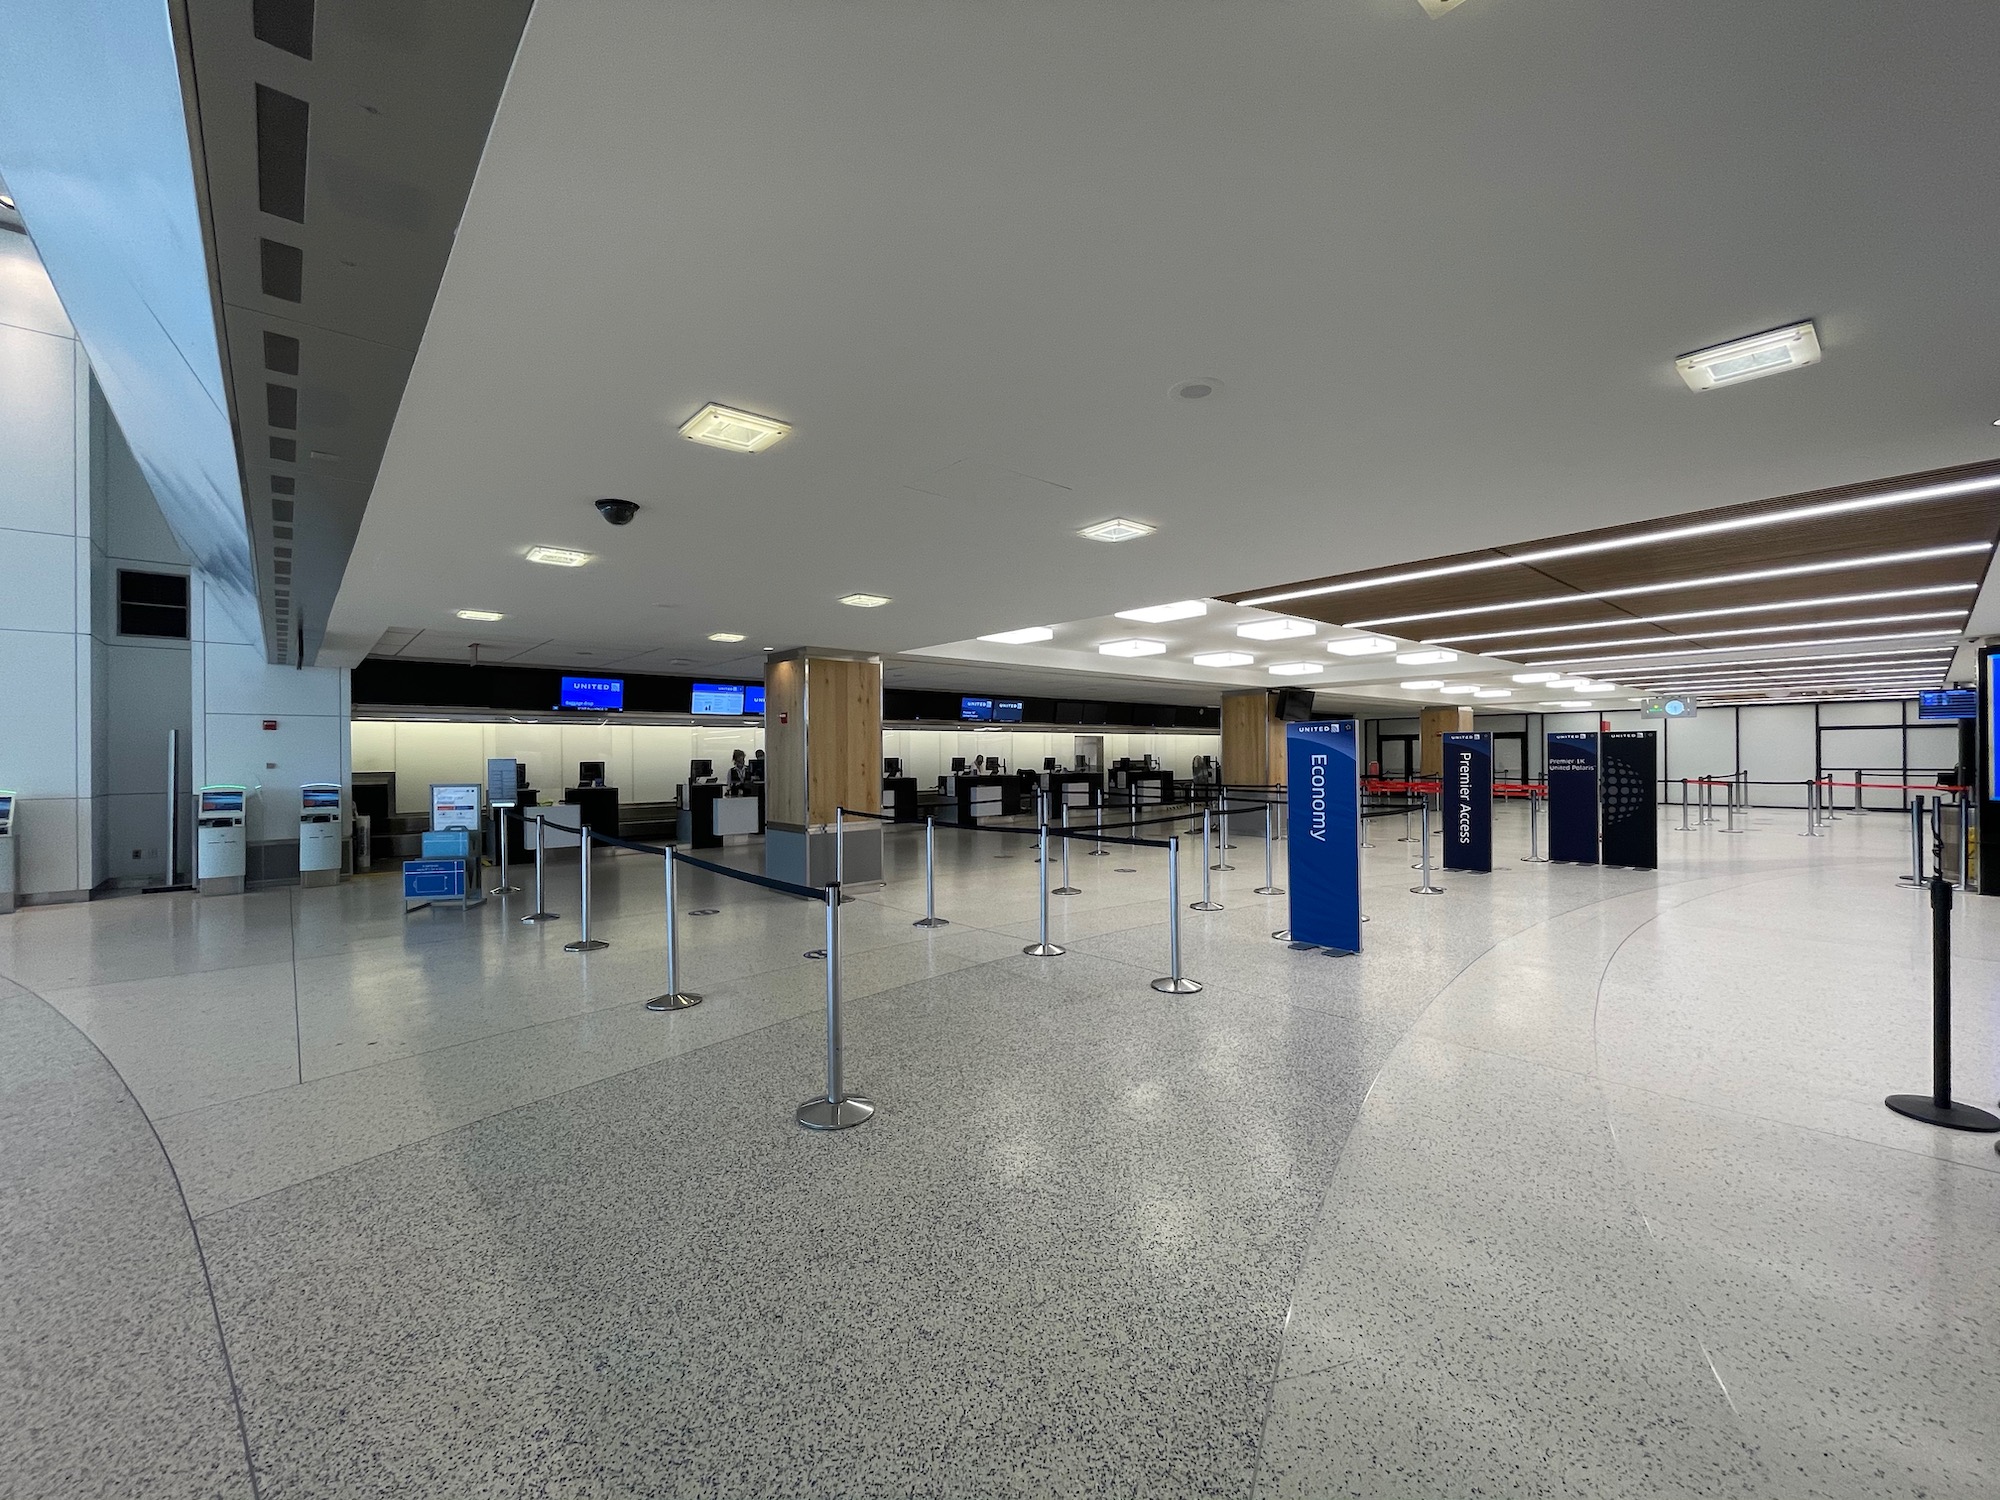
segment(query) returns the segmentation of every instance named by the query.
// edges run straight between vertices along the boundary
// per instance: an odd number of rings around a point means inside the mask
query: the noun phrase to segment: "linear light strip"
[[[1821,663],[1830,664],[1874,658],[1932,657],[1952,655],[1952,648],[1903,648],[1861,652],[1843,652],[1762,658],[1763,664],[1774,665],[1793,663]],[[1757,661],[1727,663],[1699,662],[1665,663],[1657,666],[1620,673],[1620,680],[1629,683],[1636,679],[1655,678],[1680,670],[1719,666],[1751,666]]]
[[[1687,673],[1664,674],[1644,684],[1629,682],[1624,686],[1654,686],[1664,682],[1686,685],[1813,678],[1826,680],[1852,678],[1912,675],[1932,670],[1935,663],[1859,665],[1832,668],[1796,667],[1732,669],[1700,669]]]
[[[1347,623],[1347,629],[1372,629],[1397,624],[1565,604],[1633,597],[1681,589],[1718,586],[1930,560],[1992,550],[1992,542],[1971,542],[1765,569],[1759,569],[1590,592],[1571,593]]]
[[[1822,641],[1798,640],[1709,647],[1684,647],[1671,650],[1620,655],[1593,655],[1547,658],[1538,664],[1572,666],[1587,664],[1614,664],[1722,654],[1745,651],[1797,649],[1820,645],[1839,646],[1884,641],[1956,636],[1960,633],[1955,628],[1830,638]]]
[[[2000,488],[2000,476],[1989,475],[1867,496],[1690,525],[1617,538],[1545,548],[1504,557],[1411,570],[1377,578],[1284,591],[1239,601],[1247,606],[1259,606],[1521,565],[1531,565],[1560,559],[1813,520],[1899,505],[1955,498]]]
[[[1979,584],[1968,582],[1865,593],[1831,596],[1656,615],[1631,616],[1615,621],[1596,620],[1535,627],[1525,627],[1427,638],[1425,644],[1446,645],[1496,639],[1510,639],[1642,624],[1664,624],[1691,620],[1878,602],[1978,590]]]
[[[1966,608],[1813,622],[1791,622],[1779,625],[1676,632],[1674,638],[1693,641],[1742,636],[1775,634],[1798,630],[1847,629],[1945,619],[1961,619],[1969,613]],[[1531,645],[1514,648],[1503,646],[1489,647],[1483,654],[1508,659],[1523,659],[1552,652],[1576,652],[1660,644],[1663,638],[1658,635],[1596,642]],[[1549,657],[1551,663],[1559,658]]]

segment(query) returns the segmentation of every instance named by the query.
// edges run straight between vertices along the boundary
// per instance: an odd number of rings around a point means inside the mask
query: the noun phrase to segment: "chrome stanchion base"
[[[495,887],[488,892],[489,895],[501,896],[520,893],[524,888],[509,884]]]
[[[1054,895],[1069,896],[1082,893],[1081,888],[1066,885],[1050,889],[1050,894]]]
[[[610,945],[605,941],[593,939],[587,940],[579,940],[564,944],[564,952],[581,953],[602,950]]]
[[[1209,867],[1211,871],[1233,871],[1235,867],[1225,862],[1213,864]]]
[[[806,1129],[818,1131],[831,1131],[849,1128],[864,1123],[874,1116],[877,1108],[869,1101],[851,1096],[837,1101],[822,1097],[810,1100],[798,1107],[796,1114],[797,1123]]]
[[[1544,863],[1551,862],[1550,857],[1546,856],[1521,856],[1518,862],[1539,863]]]
[[[949,920],[935,917],[927,917],[915,920],[911,925],[920,928],[935,928],[950,925]]]
[[[1026,956],[1060,956],[1066,953],[1066,949],[1060,945],[1039,942],[1025,946],[1022,951]]]
[[[826,957],[826,950],[822,948],[812,950],[808,950],[802,955],[805,959],[817,961],[823,961]]]
[[[1286,888],[1271,886],[1253,888],[1253,894],[1268,896],[1286,894]]]
[[[676,992],[655,997],[644,1002],[644,1008],[653,1012],[668,1012],[688,1009],[701,1003],[702,997],[699,993],[685,992]]]
[[[1200,982],[1184,977],[1176,979],[1170,976],[1156,979],[1150,982],[1150,986],[1154,991],[1170,994],[1193,994],[1202,992],[1203,986]]]
[[[1410,888],[1412,894],[1444,894],[1444,888],[1427,884],[1418,887]]]
[[[1109,855],[1111,851],[1096,849],[1088,852],[1087,857],[1105,857]]]
[[[1188,909],[1201,912],[1216,912],[1224,910],[1223,904],[1206,901],[1191,903]]]
[[[1281,929],[1272,932],[1270,937],[1274,940],[1286,942],[1291,941],[1291,933],[1290,929]]]
[[[2000,1118],[1984,1110],[1953,1101],[1940,1108],[1932,1095],[1905,1094],[1888,1096],[1884,1102],[1889,1109],[1908,1118],[1951,1129],[1975,1133],[2000,1133]]]
[[[518,920],[529,923],[560,919],[560,914],[548,912],[537,912],[521,916]]]

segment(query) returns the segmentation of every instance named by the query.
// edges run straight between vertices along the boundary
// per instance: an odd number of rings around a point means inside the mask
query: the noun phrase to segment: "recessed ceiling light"
[[[465,620],[483,622],[492,622],[502,620],[505,616],[498,612],[474,609],[460,609],[455,611],[456,617]]]
[[[1442,680],[1417,680],[1415,681],[1405,681],[1398,684],[1401,689],[1411,691],[1428,691],[1440,689],[1444,686]]]
[[[1308,637],[1315,635],[1317,627],[1308,622],[1294,619],[1275,619],[1266,621],[1257,621],[1237,626],[1236,633],[1239,637],[1270,641]]]
[[[1751,636],[1824,629],[1848,630],[1883,625],[1962,618],[1967,612],[1964,608],[1839,619],[1788,622],[1784,624],[1714,630],[1694,630],[1675,632],[1677,638],[1690,641],[1709,641],[1732,637]],[[1493,647],[1492,654],[1518,656],[1532,654],[1558,660],[1565,658],[1549,653],[1579,653],[1659,643],[1663,637],[1655,636],[1553,644]]]
[[[1479,687],[1474,689],[1474,696],[1483,699],[1495,699],[1510,698],[1514,696],[1512,689],[1503,689]]]
[[[1807,639],[1708,647],[1694,646],[1678,647],[1669,650],[1621,655],[1595,655],[1564,660],[1566,666],[1656,661],[1664,659],[1721,655],[1768,650],[1786,650],[1816,647],[1865,644],[1877,642],[1958,636],[1957,629],[1936,629],[1814,639]]]
[[[1457,660],[1458,653],[1448,650],[1423,650],[1414,652],[1401,653],[1395,656],[1396,664],[1408,666],[1442,664]]]
[[[715,632],[708,635],[708,639],[713,642],[726,643],[732,643],[741,642],[747,638],[744,634],[729,632]]]
[[[1540,706],[1572,710],[1583,710],[1593,708],[1592,704],[1586,700],[1562,700],[1558,701],[1546,701]]]
[[[1053,639],[1054,631],[1051,627],[1036,626],[984,635],[977,638],[982,641],[1003,644],[1028,644]]]
[[[1121,639],[1100,644],[1098,650],[1100,654],[1122,657],[1138,657],[1164,654],[1167,649],[1166,643],[1147,639]]]
[[[856,593],[840,597],[838,602],[852,607],[863,608],[874,608],[883,606],[893,602],[888,596],[866,593]]]
[[[1528,672],[1513,675],[1512,680],[1517,683],[1526,684],[1542,684],[1556,681],[1561,674],[1553,672]]]
[[[1462,695],[1469,696],[1476,695],[1478,691],[1476,685],[1461,683],[1447,683],[1438,690],[1447,695]]]
[[[1089,539],[1107,542],[1119,542],[1153,534],[1158,528],[1142,522],[1125,518],[1113,518],[1081,529],[1079,535]]]
[[[1325,671],[1324,664],[1309,662],[1285,662],[1271,665],[1268,670],[1272,675],[1291,676],[1311,675]]]
[[[728,451],[754,454],[770,448],[792,431],[790,425],[772,418],[709,403],[680,427],[679,432],[686,439]]]
[[[1194,400],[1205,399],[1219,391],[1223,382],[1212,377],[1196,377],[1174,386],[1174,394],[1183,399]]]
[[[1757,582],[1775,578],[1799,576],[1929,560],[1992,550],[1991,542],[1967,542],[1800,564],[1684,579],[1600,591],[1538,596],[1533,598],[1354,622],[1352,628],[1371,628],[1460,616],[1630,597],[1684,589]]]
[[[556,547],[536,546],[528,549],[525,555],[528,561],[541,564],[564,567],[580,567],[591,561],[593,555],[587,552]]]
[[[1613,622],[1597,620],[1430,637],[1438,644],[1459,644],[1500,639],[1515,640],[1527,637],[1605,629],[1630,625],[1676,623],[1682,621],[1843,606],[1977,591],[1979,584],[1966,582],[1789,600],[1663,614],[1629,616]]]
[[[1351,637],[1327,642],[1327,650],[1332,654],[1350,657],[1377,655],[1396,651],[1394,641],[1379,637]]]
[[[1208,612],[1206,603],[1199,600],[1186,600],[1178,602],[1144,607],[1117,612],[1115,617],[1147,623],[1162,623],[1203,616]]]
[[[1675,368],[1690,389],[1699,392],[1737,384],[1817,363],[1822,355],[1814,324],[1807,321],[1693,352],[1675,360]]]
[[[1220,651],[1194,654],[1191,659],[1194,664],[1205,667],[1224,668],[1246,666],[1254,663],[1255,657],[1250,652]]]

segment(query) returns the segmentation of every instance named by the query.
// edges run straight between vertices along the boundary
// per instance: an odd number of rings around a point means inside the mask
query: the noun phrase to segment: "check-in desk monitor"
[[[326,885],[336,883],[342,864],[342,848],[344,840],[342,788],[337,784],[310,784],[301,787],[301,806],[299,832],[299,864],[301,884],[307,886]]]
[[[12,824],[16,795],[12,790],[0,790],[0,915],[15,910],[17,898],[17,864]]]
[[[243,891],[247,856],[245,827],[247,788],[237,786],[208,786],[198,790],[197,831],[197,888],[201,895],[239,894]]]
[[[951,772],[955,774],[963,774],[966,768],[965,757],[959,756],[951,759],[950,766]]]
[[[712,759],[692,759],[689,764],[689,778],[691,782],[706,782],[714,780],[714,771]]]
[[[595,761],[579,761],[578,785],[586,787],[604,786],[606,777],[606,763]]]
[[[884,757],[883,772],[885,778],[897,778],[903,775],[903,762],[901,757]]]

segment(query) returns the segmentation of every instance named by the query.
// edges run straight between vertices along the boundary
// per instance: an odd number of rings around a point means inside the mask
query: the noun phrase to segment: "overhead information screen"
[[[563,676],[561,680],[559,707],[565,709],[622,711],[624,683],[622,679],[612,679]]]
[[[1919,719],[1955,719],[1976,717],[1977,711],[1977,691],[1972,689],[1952,689],[1920,692]]]
[[[698,716],[736,717],[762,715],[765,711],[765,688],[761,685],[698,683],[692,685],[691,712]]]
[[[961,721],[991,721],[995,716],[993,699],[980,697],[962,697],[961,702]]]
[[[994,722],[1023,722],[1023,703],[1019,700],[994,700],[991,717]]]

